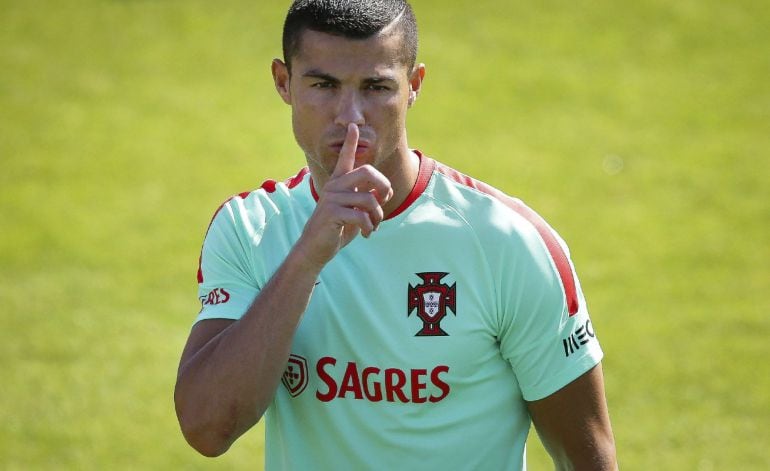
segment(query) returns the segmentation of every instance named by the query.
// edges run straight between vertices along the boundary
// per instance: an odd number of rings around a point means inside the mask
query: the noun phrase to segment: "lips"
[[[364,153],[370,148],[370,144],[368,142],[359,140],[356,150],[355,154],[358,156]],[[335,141],[329,145],[333,152],[339,154],[342,149],[344,141]]]

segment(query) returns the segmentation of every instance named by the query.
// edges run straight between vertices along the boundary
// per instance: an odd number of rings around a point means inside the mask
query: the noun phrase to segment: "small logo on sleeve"
[[[447,308],[456,314],[456,283],[451,286],[439,282],[449,273],[437,272],[425,272],[415,274],[423,280],[423,284],[413,286],[409,283],[408,294],[408,317],[416,309],[417,315],[423,322],[423,328],[417,332],[415,336],[447,336],[448,334],[440,327],[440,323],[447,313]]]
[[[596,337],[590,319],[588,319],[584,325],[580,325],[571,335],[566,338],[562,339],[565,357],[568,357],[573,354]]]
[[[227,303],[230,299],[230,293],[223,288],[214,288],[205,296],[200,297],[201,302],[203,306],[211,305],[215,305]]]

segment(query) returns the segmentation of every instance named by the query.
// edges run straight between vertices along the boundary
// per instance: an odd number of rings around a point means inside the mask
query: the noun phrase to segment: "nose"
[[[358,91],[348,90],[340,93],[336,111],[335,124],[345,127],[350,123],[354,123],[360,127],[365,124],[365,120],[363,110],[363,104],[361,98],[357,92]]]

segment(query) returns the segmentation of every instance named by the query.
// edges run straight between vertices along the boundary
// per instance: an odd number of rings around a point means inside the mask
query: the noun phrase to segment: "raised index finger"
[[[359,136],[359,131],[358,126],[354,123],[349,123],[347,129],[346,137],[341,149],[332,177],[337,177],[349,173],[354,169],[356,149],[357,149]]]

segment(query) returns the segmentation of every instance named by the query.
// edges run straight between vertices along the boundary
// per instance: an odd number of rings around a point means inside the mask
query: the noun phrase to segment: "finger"
[[[376,199],[373,193],[367,192],[360,192],[347,191],[343,192],[327,192],[325,195],[325,202],[323,203],[341,207],[356,208],[368,211],[376,209],[380,204]]]
[[[359,136],[359,131],[358,126],[354,123],[349,123],[345,139],[342,146],[332,177],[338,177],[352,171],[355,163],[355,155],[358,144]]]
[[[375,231],[384,218],[384,213],[381,206],[372,193],[358,192],[344,192],[342,193],[328,193],[324,196],[328,199],[325,201],[340,207],[350,208],[367,213]]]
[[[339,213],[339,222],[345,230],[349,230],[352,228],[356,228],[361,231],[361,235],[367,238],[373,232],[375,227],[368,212],[367,212],[352,208],[341,208]]]
[[[375,197],[383,204],[387,202],[393,195],[393,191],[389,179],[377,169],[370,165],[364,165],[343,175],[338,176],[328,182],[325,191],[334,192],[352,191],[349,189],[355,189],[360,192],[376,192]]]
[[[384,195],[376,189],[369,190],[370,192],[376,199],[380,204],[384,204],[388,202],[393,196],[393,191],[391,187],[387,187],[387,191]]]

